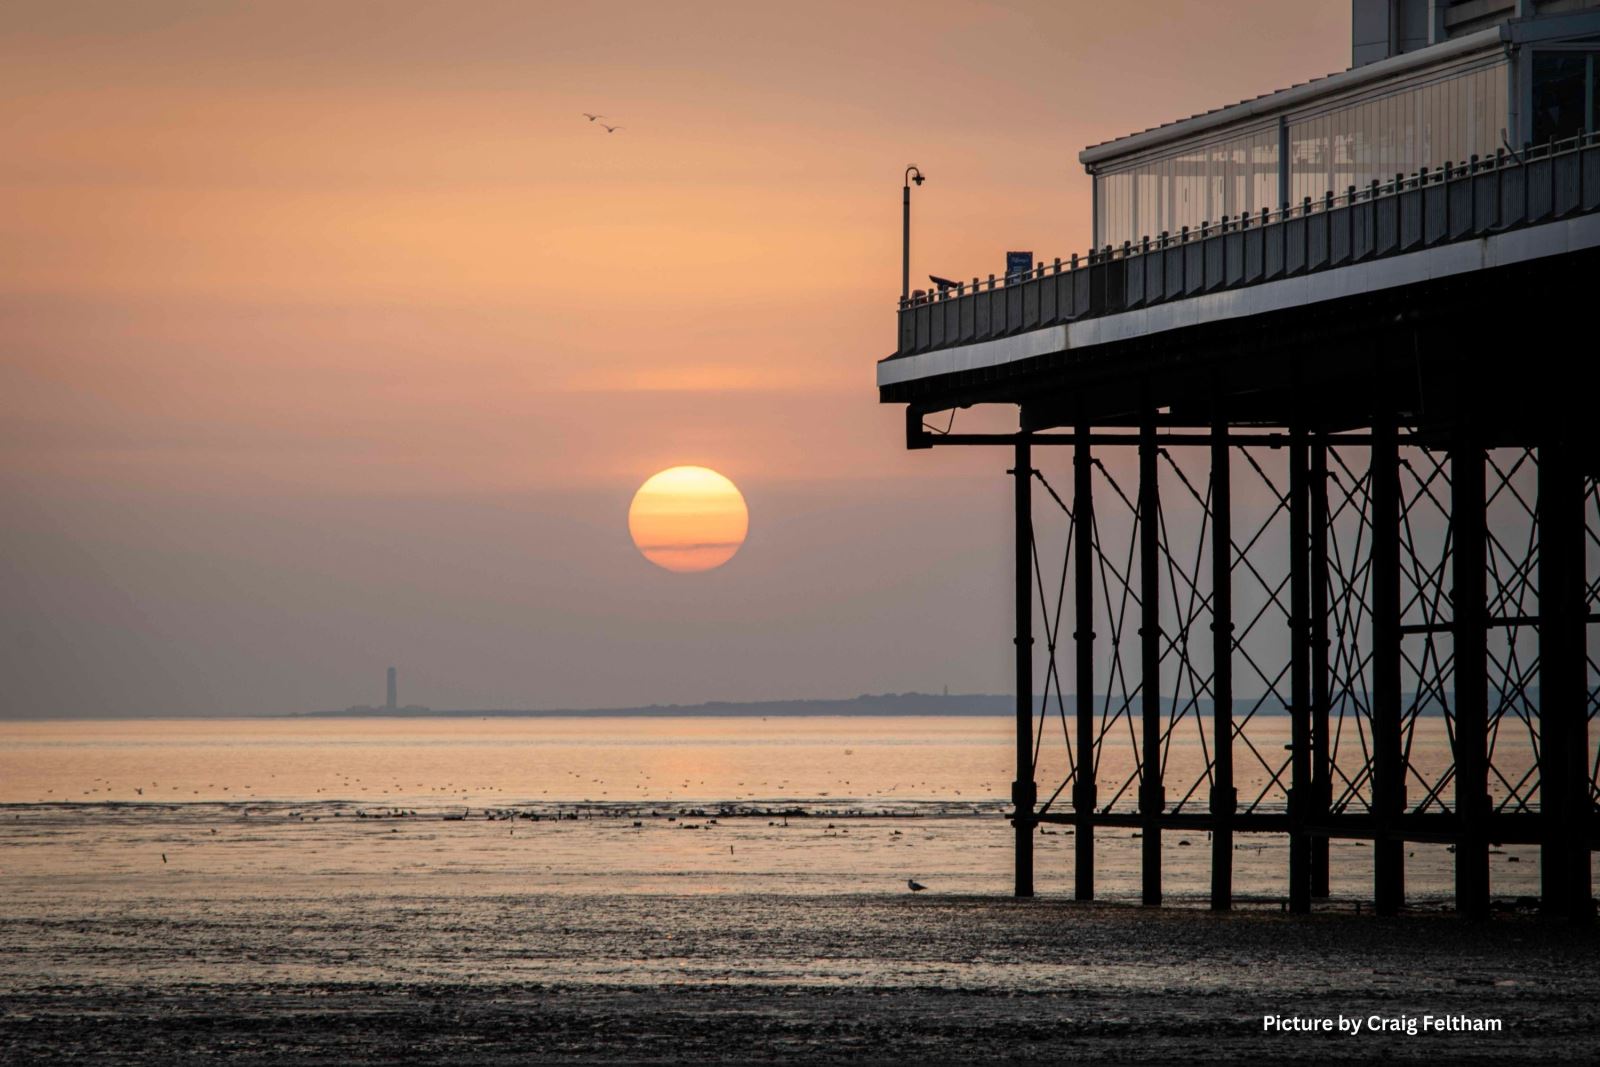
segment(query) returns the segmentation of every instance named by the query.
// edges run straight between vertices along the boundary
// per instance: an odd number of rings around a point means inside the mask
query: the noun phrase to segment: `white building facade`
[[[1353,56],[1371,60],[1325,78],[1085,149],[1079,156],[1094,180],[1095,247],[1117,247],[1268,211],[1275,216],[1285,205],[1321,204],[1324,197],[1444,167],[1527,144],[1566,139],[1595,129],[1600,117],[1600,0],[1559,0],[1562,13],[1547,13],[1542,6],[1529,18],[1508,17],[1533,4],[1502,3],[1504,19],[1482,28],[1491,0],[1422,3],[1443,40],[1407,51],[1399,49],[1415,40],[1401,35],[1416,21],[1395,17],[1395,45],[1361,43],[1363,8],[1386,3],[1401,15],[1418,0],[1355,0]],[[1472,32],[1448,38],[1450,11]],[[1391,54],[1372,59],[1385,46]]]

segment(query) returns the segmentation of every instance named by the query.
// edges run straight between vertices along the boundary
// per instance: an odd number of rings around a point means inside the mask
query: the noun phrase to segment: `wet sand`
[[[1332,901],[1305,920],[1280,914],[1288,857],[1282,838],[1240,834],[1234,849],[1235,888],[1250,904],[1227,916],[1205,911],[1210,848],[1200,835],[1169,834],[1162,849],[1167,910],[1137,908],[1142,843],[1131,832],[1097,837],[1097,905],[1072,903],[1074,836],[1051,830],[1036,838],[1040,900],[1010,900],[1011,835],[999,791],[1011,741],[988,723],[656,723],[652,731],[552,725],[405,724],[346,734],[212,723],[39,726],[0,745],[0,887],[0,1064],[741,1063],[1234,1062],[1241,1061],[1592,1062],[1600,1041],[1600,938],[1511,909],[1479,927],[1447,915],[1453,860],[1443,845],[1407,847],[1408,916],[1384,921],[1370,915],[1371,846],[1333,841]],[[1501,1033],[1263,1033],[1267,1014],[1328,1017],[1462,1015],[1502,1020]],[[1538,891],[1538,848],[1509,845],[1492,855],[1495,896],[1504,903]],[[932,888],[912,896],[908,876]]]
[[[945,1062],[1034,1061],[1185,1062],[1369,1060],[1592,1062],[1600,1035],[1600,935],[1514,913],[1480,926],[1425,912],[1388,920],[1332,911],[1297,920],[1263,908],[1221,916],[1194,909],[922,895],[496,895],[450,899],[363,893],[299,899],[268,894],[179,902],[170,898],[72,903],[0,917],[0,1062],[191,1063],[305,1063],[736,1062],[759,1061]],[[1263,1013],[1309,1016],[1466,1016],[1502,1019],[1502,1033],[1337,1034],[1263,1033]]]

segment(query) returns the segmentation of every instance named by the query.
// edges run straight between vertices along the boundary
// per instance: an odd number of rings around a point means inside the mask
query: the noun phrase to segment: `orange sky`
[[[968,276],[999,270],[1007,247],[1063,256],[1088,244],[1088,184],[1075,155],[1083,145],[1342,68],[1349,58],[1346,2],[775,4],[22,2],[0,11],[0,486],[8,515],[0,574],[0,714],[272,711],[369,701],[387,663],[399,661],[409,701],[452,706],[847,695],[863,689],[1006,689],[1004,460],[994,455],[904,453],[898,412],[875,406],[871,365],[891,344],[899,262],[899,173],[914,160],[930,177],[917,193],[914,272]],[[731,564],[688,585],[645,564],[629,544],[625,518],[632,491],[654,470],[690,462],[722,470],[745,490],[757,534]],[[609,137],[578,114],[602,111],[625,128]],[[954,597],[966,619],[938,617]]]

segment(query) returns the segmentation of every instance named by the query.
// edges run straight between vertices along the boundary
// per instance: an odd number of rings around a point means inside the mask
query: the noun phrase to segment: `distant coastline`
[[[1015,697],[1008,694],[933,694],[910,692],[860,695],[852,698],[729,702],[715,701],[692,704],[659,704],[597,708],[559,708],[435,709],[417,706],[396,708],[362,707],[262,716],[277,718],[589,718],[751,717],[892,716],[1009,716],[1015,714]],[[1272,697],[1237,696],[1234,705],[1235,718],[1288,715],[1288,708]],[[1426,701],[1416,714],[1425,717],[1443,716],[1445,705],[1435,699]],[[1199,699],[1187,712],[1209,719],[1213,710],[1211,700]],[[1075,714],[1076,699],[1068,694],[1063,701],[1067,715]],[[1538,689],[1530,689],[1531,714],[1537,715]],[[1416,696],[1409,692],[1402,695],[1402,707],[1410,707]],[[1161,699],[1163,714],[1173,712],[1171,698]],[[1103,693],[1095,699],[1097,712],[1106,705]],[[1056,712],[1056,698],[1049,698],[1049,711]],[[1035,698],[1036,713],[1045,702]]]
[[[406,718],[567,717],[590,718],[625,717],[752,717],[881,716],[941,716],[1008,715],[1015,713],[1015,697],[1007,695],[987,694],[890,694],[865,694],[844,699],[783,700],[736,702],[716,701],[693,704],[655,704],[639,706],[578,709],[495,709],[357,708],[297,713],[290,718]]]
[[[691,704],[659,704],[589,708],[533,708],[437,709],[413,705],[394,708],[358,706],[341,709],[288,712],[203,714],[106,714],[0,715],[0,722],[187,720],[503,718],[656,718],[697,717],[720,718],[807,717],[1014,716],[1016,699],[1010,694],[933,694],[908,692],[860,695],[852,698],[754,701],[714,701]],[[1289,710],[1277,699],[1240,695],[1234,701],[1235,722],[1251,717],[1287,716]],[[1443,716],[1445,705],[1436,698],[1426,701],[1416,714],[1429,718]],[[1211,700],[1200,699],[1184,710],[1209,721],[1213,713]],[[1526,714],[1538,717],[1539,690],[1530,686]],[[1069,693],[1062,702],[1066,716],[1076,715],[1076,699]],[[1094,700],[1097,717],[1106,709],[1106,698],[1103,693]],[[1160,700],[1163,716],[1174,712],[1171,698]],[[1413,693],[1402,694],[1402,708],[1412,707]],[[1057,714],[1057,699],[1053,694],[1048,702],[1050,715]],[[1035,699],[1036,714],[1044,701]],[[1130,713],[1140,714],[1136,702]]]

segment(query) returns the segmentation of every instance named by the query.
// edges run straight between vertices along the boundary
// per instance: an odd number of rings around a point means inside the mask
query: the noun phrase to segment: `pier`
[[[1115,827],[1143,834],[1142,902],[1162,903],[1162,835],[1176,831],[1210,833],[1212,908],[1231,908],[1233,834],[1272,833],[1288,838],[1288,907],[1303,914],[1329,892],[1330,838],[1371,842],[1375,910],[1392,915],[1405,906],[1405,844],[1448,843],[1455,851],[1457,908],[1468,917],[1489,914],[1491,844],[1537,843],[1544,911],[1582,921],[1594,916],[1591,853],[1600,837],[1600,771],[1595,724],[1600,651],[1600,457],[1588,380],[1597,346],[1592,303],[1600,270],[1600,136],[1588,128],[1563,139],[1451,161],[1356,187],[1033,265],[1027,272],[951,284],[901,299],[896,351],[877,365],[880,401],[904,407],[907,448],[985,447],[1004,450],[1014,484],[1016,775],[1011,791],[1017,897],[1034,894],[1033,836],[1046,823],[1075,827],[1075,897],[1095,898],[1095,834]],[[980,405],[1015,406],[1015,432],[967,434],[944,415]],[[1200,775],[1172,778],[1164,756],[1174,735],[1199,730],[1209,749]],[[1418,722],[1439,717],[1449,731],[1450,765],[1427,768],[1411,757]],[[1257,740],[1264,715],[1288,713],[1291,743],[1268,748]],[[1134,768],[1126,777],[1102,773],[1112,761]]]

